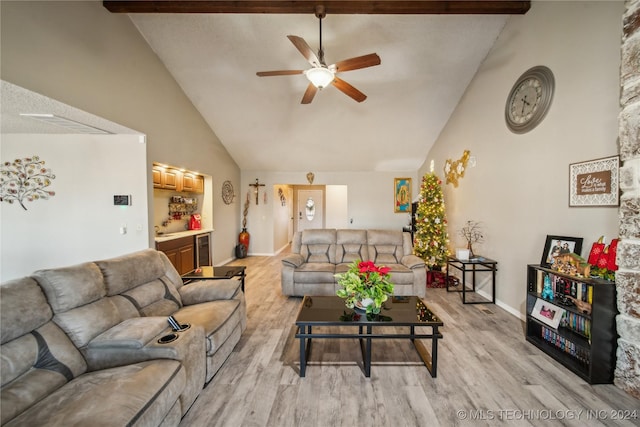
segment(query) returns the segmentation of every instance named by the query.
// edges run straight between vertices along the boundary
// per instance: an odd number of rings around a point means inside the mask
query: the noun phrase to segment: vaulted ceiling
[[[302,1],[184,1],[104,2],[105,7],[115,13],[126,13],[242,169],[269,171],[412,171],[419,168],[511,14],[526,13],[530,2],[490,1]],[[339,73],[340,77],[368,96],[361,104],[331,86],[319,91],[309,105],[300,104],[309,83],[304,75],[257,77],[256,71],[310,69],[309,63],[286,37],[291,34],[302,37],[315,52],[319,47],[319,21],[313,13],[318,2],[325,6],[326,16],[322,21],[322,43],[327,64],[375,52],[381,59],[381,65]]]

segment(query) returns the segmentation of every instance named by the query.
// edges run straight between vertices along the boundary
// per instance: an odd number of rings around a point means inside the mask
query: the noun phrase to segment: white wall
[[[587,255],[592,242],[604,234],[609,240],[618,234],[617,208],[568,208],[569,164],[617,154],[617,117],[619,109],[619,79],[622,2],[533,2],[528,14],[511,17],[492,50],[479,70],[420,171],[421,176],[428,171],[430,160],[435,159],[436,171],[443,178],[442,168],[446,159],[457,160],[467,148],[477,160],[477,167],[468,169],[458,188],[445,184],[444,191],[452,247],[464,245],[457,232],[468,219],[482,221],[486,240],[475,251],[498,261],[497,296],[499,302],[519,314],[525,313],[526,265],[540,263],[546,234],[584,237],[582,255]],[[518,136],[507,129],[504,119],[504,109],[507,96],[516,79],[526,70],[534,65],[547,65],[555,74],[556,88],[551,109],[543,122],[529,133]]]
[[[348,186],[344,185],[326,185],[325,190],[326,197],[325,210],[326,214],[325,219],[325,224],[326,228],[344,229],[349,228],[348,213]]]
[[[49,199],[25,203],[26,211],[17,203],[9,204],[5,202],[0,204],[1,245],[0,250],[0,282],[28,275],[38,269],[59,267],[116,256],[148,247],[148,210],[146,192],[146,144],[140,143],[138,135],[49,135],[3,134],[0,160],[9,162],[36,155],[46,162],[45,167],[50,168],[55,177],[50,188],[56,194]],[[132,206],[114,206],[112,197],[117,194],[132,195]],[[119,233],[122,226],[127,226],[127,234]]]
[[[273,249],[276,253],[284,248],[289,242],[288,233],[289,235],[289,225],[291,221],[291,204],[293,203],[293,199],[288,197],[290,187],[286,185],[274,185],[271,198],[273,209],[273,240],[274,244]],[[278,190],[281,190],[284,196],[284,200],[281,200]]]
[[[212,206],[214,235],[213,245],[214,263],[232,257],[240,228],[240,205],[236,199],[230,206],[223,203],[221,197],[222,182],[229,179],[237,189],[240,183],[240,170],[233,159],[132,23],[126,14],[112,14],[98,1],[46,2],[13,2],[1,1],[1,79],[135,130],[147,136],[147,161],[143,178],[147,184],[148,205],[153,206],[152,178],[151,174],[152,162],[170,164],[211,176],[213,191],[202,204]],[[153,247],[153,230],[149,230],[147,245]],[[148,212],[148,222],[153,222],[153,211]]]
[[[342,185],[346,186],[348,194],[347,214],[349,219],[354,219],[346,228],[359,229],[383,229],[400,230],[409,222],[409,213],[394,213],[394,178],[401,177],[412,177],[412,200],[419,192],[419,183],[414,172],[401,171],[393,172],[314,172],[315,176],[313,185]],[[251,242],[249,248],[249,255],[269,255],[274,254],[274,245],[273,234],[274,220],[272,204],[273,198],[265,205],[261,197],[259,205],[255,205],[255,199],[251,193],[249,209],[247,219],[247,229],[251,236]],[[250,184],[255,183],[256,178],[268,188],[278,184],[307,185],[306,172],[286,172],[242,171],[242,184],[239,193],[243,205]]]

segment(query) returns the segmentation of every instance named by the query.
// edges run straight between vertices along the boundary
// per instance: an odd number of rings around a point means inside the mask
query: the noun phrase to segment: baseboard
[[[216,266],[223,266],[236,259],[238,259],[234,257],[232,257],[227,259],[217,264],[219,265]]]
[[[519,310],[516,310],[512,307],[497,299],[495,305],[503,309],[513,316],[517,317],[521,320],[525,321],[525,316],[522,315]],[[479,290],[475,292],[484,298],[488,300],[492,299],[490,294],[483,290]]]
[[[290,246],[290,243],[288,243],[282,247],[278,250],[276,251],[275,255],[278,255],[279,254]]]

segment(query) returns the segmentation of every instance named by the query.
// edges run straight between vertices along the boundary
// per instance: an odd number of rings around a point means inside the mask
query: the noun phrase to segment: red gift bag
[[[608,265],[609,258],[608,253],[608,247],[606,247],[602,252],[598,258],[596,263],[596,267],[602,269],[607,269]]]
[[[594,243],[594,248],[592,248],[592,252],[590,254],[588,262],[598,268],[602,269],[606,269],[611,271],[615,271],[619,268],[616,263],[617,247],[619,239],[613,239],[610,244],[610,245],[600,250],[596,245],[600,245],[600,243]],[[592,254],[595,259],[595,263],[592,263]]]
[[[613,239],[610,244],[608,250],[608,258],[607,269],[613,271],[617,271],[618,267],[616,263],[616,262],[618,239]]]
[[[588,259],[588,263],[593,266],[598,266],[598,262],[605,250],[605,245],[603,242],[603,235],[597,242],[593,243]]]

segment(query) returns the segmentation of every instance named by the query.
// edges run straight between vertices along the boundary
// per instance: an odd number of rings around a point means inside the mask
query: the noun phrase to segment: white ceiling
[[[314,15],[232,14],[130,14],[131,19],[227,149],[242,170],[279,171],[415,171],[420,167],[482,61],[486,56],[508,19],[506,15],[328,15],[323,21],[323,45],[327,64],[375,52],[383,61],[379,66],[339,73],[339,77],[353,85],[369,97],[359,104],[332,86],[318,92],[310,105],[299,104],[309,81],[303,76],[256,77],[256,71],[309,68],[308,63],[286,37],[289,33],[304,38],[314,51],[319,47],[318,19]],[[72,133],[66,129],[22,117],[18,113],[51,113],[115,133],[137,132],[2,81],[2,133]]]
[[[75,122],[95,128],[113,134],[134,134],[143,135],[133,130],[122,126],[76,108],[2,80],[0,80],[0,130],[2,134],[26,133],[35,134],[73,134],[86,132],[78,132],[77,128],[71,129],[66,126],[55,125],[47,122],[24,116],[21,114],[52,114],[59,118],[71,120],[71,125]]]
[[[309,64],[285,36],[291,34],[303,37],[315,52],[319,46],[318,20],[314,15],[232,14],[131,14],[130,18],[236,161],[242,170],[279,171],[415,171],[422,165],[430,148],[445,125],[479,66],[485,58],[508,19],[505,15],[328,15],[323,21],[323,45],[327,64],[375,52],[383,60],[380,66],[339,73],[339,77],[353,85],[369,97],[359,104],[332,86],[320,91],[310,105],[299,104],[309,81],[302,75],[257,78],[256,71],[309,68]]]

